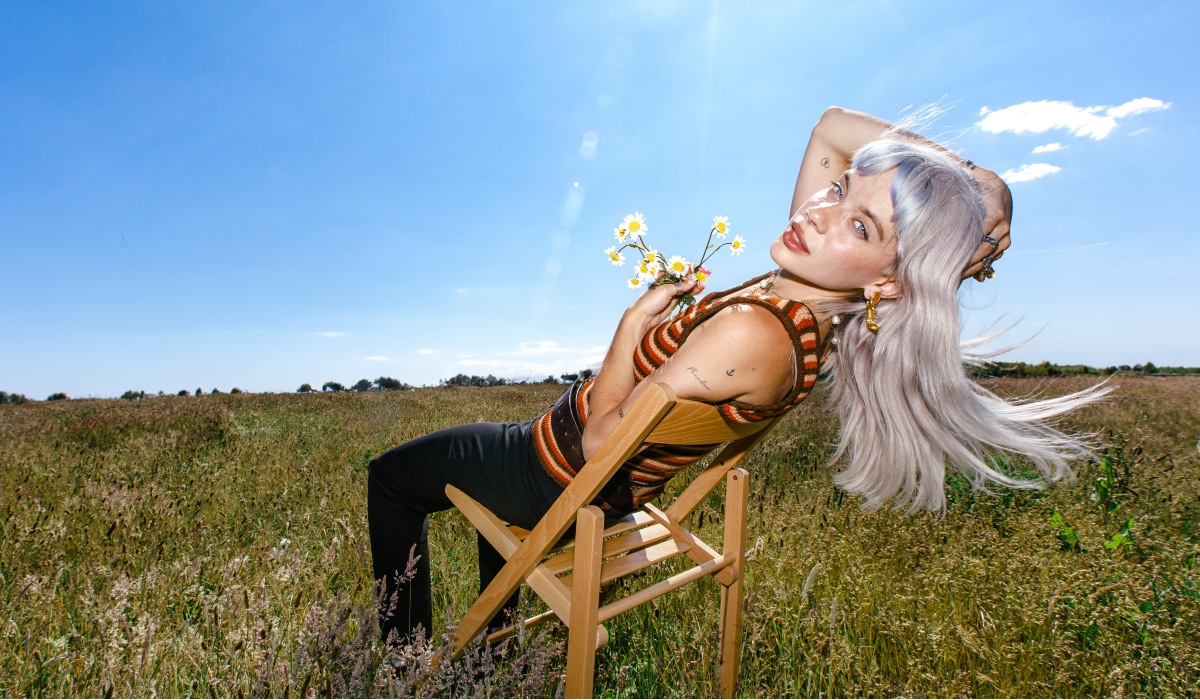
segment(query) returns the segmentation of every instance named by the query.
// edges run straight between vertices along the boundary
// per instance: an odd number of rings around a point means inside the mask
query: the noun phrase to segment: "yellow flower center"
[[[610,258],[613,260],[617,260],[619,256],[619,254],[615,251],[610,253]]]
[[[741,242],[735,240],[732,244],[732,248],[735,249],[739,249],[741,246]]]
[[[719,233],[725,233],[726,229],[726,224],[723,222],[718,222],[716,226],[716,231]]]
[[[634,221],[629,222],[629,232],[636,232],[640,230],[641,226],[640,222],[636,220],[632,220]]]

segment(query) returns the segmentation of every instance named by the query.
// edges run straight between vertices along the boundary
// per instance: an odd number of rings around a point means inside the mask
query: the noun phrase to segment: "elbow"
[[[824,111],[813,129],[813,134],[815,135],[830,128],[847,114],[847,110],[837,106],[830,106]]]

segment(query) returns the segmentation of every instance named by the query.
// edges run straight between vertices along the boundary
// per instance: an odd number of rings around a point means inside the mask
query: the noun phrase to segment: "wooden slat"
[[[571,593],[571,619],[568,649],[566,683],[566,698],[592,698],[597,636],[591,631],[597,624],[604,518],[603,512],[597,506],[587,506],[578,510],[576,556],[577,564],[575,572],[576,584]]]
[[[637,531],[607,540],[604,544],[603,557],[608,558],[660,541],[670,536],[670,531],[659,525],[653,525]],[[574,565],[574,551],[569,551],[546,560],[543,565],[547,570],[556,575],[566,572],[572,569]],[[654,522],[647,514],[647,519]]]
[[[629,514],[616,521],[610,526],[605,529],[604,536],[609,537],[651,524],[655,521],[646,513],[640,510]],[[562,539],[549,554],[553,555],[574,547],[574,537]],[[511,530],[513,526],[509,526]]]
[[[686,549],[687,555],[697,564],[702,564],[719,558],[721,555],[700,539],[674,522],[663,512],[651,504],[647,504],[643,507],[663,526],[670,530],[673,538],[680,543],[682,549]],[[715,576],[723,585],[728,586],[732,584],[736,572],[724,568]]]
[[[593,500],[626,460],[641,446],[645,438],[675,403],[675,393],[667,384],[659,383],[652,386],[642,395],[550,509],[460,621],[456,634],[454,659],[460,658],[464,648],[499,610],[510,596],[539,565],[545,555],[563,535],[575,518],[578,510]]]
[[[688,546],[682,546],[673,539],[667,540],[628,555],[614,559],[604,563],[601,574],[601,585],[605,584],[685,552]],[[558,579],[567,589],[572,587],[572,576],[568,575]]]
[[[622,613],[648,602],[662,595],[707,575],[713,574],[730,566],[735,562],[736,558],[734,554],[728,554],[717,560],[710,561],[668,578],[656,584],[601,608],[597,618],[598,622],[603,623]]]
[[[726,419],[715,406],[688,400],[679,400],[672,410],[647,437],[646,442],[660,444],[677,444],[692,445],[717,444],[740,439],[759,432],[765,427],[764,422],[752,423],[737,423]]]

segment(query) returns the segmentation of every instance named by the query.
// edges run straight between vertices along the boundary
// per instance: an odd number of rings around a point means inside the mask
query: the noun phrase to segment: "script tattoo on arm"
[[[692,373],[694,378],[703,385],[705,389],[709,389],[709,385],[702,379],[698,376],[698,372],[697,368],[693,367],[688,368]]]
[[[624,409],[618,408],[618,413],[620,418],[622,418],[624,417],[623,410]]]

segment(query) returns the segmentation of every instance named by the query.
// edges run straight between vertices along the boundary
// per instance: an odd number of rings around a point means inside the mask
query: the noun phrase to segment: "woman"
[[[530,530],[650,384],[664,381],[681,397],[717,404],[732,420],[755,421],[783,414],[807,395],[826,359],[842,426],[835,461],[845,456],[847,467],[834,478],[844,489],[866,496],[866,508],[876,508],[890,501],[911,511],[944,507],[943,478],[946,462],[979,485],[989,481],[1023,489],[1037,485],[994,471],[986,462],[994,449],[1027,455],[1051,481],[1070,474],[1065,460],[1086,454],[1085,446],[1040,422],[1098,397],[1097,391],[1020,405],[1007,404],[968,379],[959,342],[958,286],[968,275],[983,281],[1008,245],[1012,198],[1000,178],[912,133],[861,113],[830,107],[814,128],[800,168],[789,222],[769,250],[777,269],[734,289],[710,295],[684,313],[670,319],[677,296],[702,293],[704,285],[691,278],[679,284],[653,286],[625,311],[598,376],[579,379],[549,412],[524,423],[466,425],[439,431],[391,449],[370,464],[368,514],[375,574],[397,598],[397,610],[383,625],[404,635],[432,625],[427,535],[428,514],[452,507],[443,490],[451,483],[508,522]],[[673,475],[704,456],[715,446],[650,449],[632,458],[601,493],[597,503],[617,516],[655,498]],[[479,543],[481,591],[505,562],[480,536]],[[412,581],[397,583],[414,547],[419,559]]]

